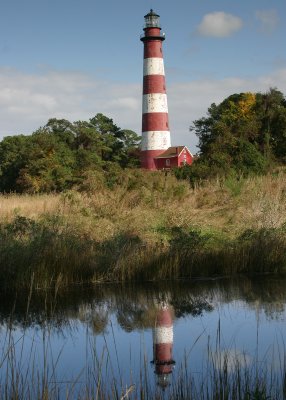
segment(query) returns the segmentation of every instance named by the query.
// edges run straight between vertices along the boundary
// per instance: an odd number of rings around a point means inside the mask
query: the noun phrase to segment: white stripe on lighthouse
[[[143,114],[148,113],[153,113],[157,112],[162,113],[168,113],[167,95],[162,93],[149,93],[151,94],[147,94],[143,95],[142,108],[142,112]]]
[[[154,344],[162,344],[173,343],[173,326],[169,327],[161,327],[157,326],[154,331]]]
[[[170,140],[170,132],[168,131],[144,131],[146,132],[142,132],[141,149],[142,151],[149,150],[160,150],[160,149],[164,150],[168,149],[171,145]]]
[[[148,58],[144,59],[143,72],[143,74],[144,76],[149,75],[165,75],[164,68],[164,63],[163,58],[159,58],[151,57],[153,58]]]

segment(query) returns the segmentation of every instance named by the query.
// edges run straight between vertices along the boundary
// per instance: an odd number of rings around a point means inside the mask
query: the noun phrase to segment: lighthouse
[[[144,45],[143,76],[142,120],[142,130],[141,151],[140,155],[141,161],[141,167],[148,170],[164,170],[176,167],[180,167],[193,162],[193,156],[186,146],[179,146],[171,147],[171,141],[169,125],[168,107],[166,90],[164,64],[162,44],[165,39],[165,35],[161,31],[159,16],[151,9],[149,13],[145,15],[144,33],[140,39]]]
[[[169,148],[171,144],[169,126],[167,98],[165,80],[164,64],[162,48],[162,43],[166,38],[161,32],[159,17],[151,8],[149,13],[145,15],[144,35],[140,38],[144,45],[143,88],[142,111],[142,131],[141,154],[141,166],[146,169],[153,170],[157,169],[154,158],[162,153]]]
[[[155,371],[154,371],[157,376],[157,384],[164,390],[170,383],[169,378],[173,370],[175,362],[172,357],[173,347],[173,323],[172,310],[168,303],[160,302],[158,305],[158,307],[155,326],[153,330],[153,360],[152,362],[155,366]]]

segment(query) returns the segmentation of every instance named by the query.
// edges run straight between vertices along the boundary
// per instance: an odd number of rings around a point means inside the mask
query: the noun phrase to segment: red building
[[[153,158],[155,162],[156,168],[157,170],[168,169],[176,167],[180,167],[186,165],[191,165],[193,161],[193,156],[186,146],[179,146],[175,147],[169,147],[168,149],[158,156]]]

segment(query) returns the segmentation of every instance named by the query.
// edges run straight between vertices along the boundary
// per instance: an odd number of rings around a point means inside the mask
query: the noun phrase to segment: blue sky
[[[71,121],[90,118],[100,111],[113,119],[119,127],[132,129],[139,133],[141,128],[141,109],[143,46],[139,39],[144,21],[144,16],[152,7],[161,17],[162,30],[166,33],[164,53],[172,144],[176,145],[187,144],[195,154],[197,141],[194,135],[188,132],[192,121],[204,115],[212,102],[219,102],[232,93],[247,91],[266,91],[271,87],[276,87],[286,94],[286,56],[285,52],[286,22],[286,0],[196,0],[179,0],[175,2],[167,0],[124,0],[120,1],[110,0],[2,0],[0,7],[0,137],[22,133],[30,133],[46,123],[50,117],[65,118]]]

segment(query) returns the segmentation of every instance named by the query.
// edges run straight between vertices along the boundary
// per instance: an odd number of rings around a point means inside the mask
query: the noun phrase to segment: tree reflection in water
[[[43,326],[47,324],[56,329],[66,328],[74,321],[78,320],[89,323],[95,334],[102,334],[106,329],[112,314],[116,315],[117,321],[121,328],[127,332],[140,329],[153,328],[156,317],[158,303],[168,300],[168,305],[172,306],[175,318],[179,318],[187,316],[200,316],[207,312],[211,312],[218,302],[226,303],[236,300],[241,300],[247,303],[249,307],[258,310],[263,310],[269,319],[277,319],[284,310],[286,301],[285,282],[285,277],[268,277],[260,277],[189,282],[169,282],[161,285],[148,283],[144,285],[105,285],[86,288],[70,288],[65,292],[58,293],[56,298],[53,293],[34,291],[30,300],[28,293],[0,293],[0,324],[9,324],[15,327],[22,327]]]

